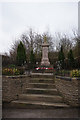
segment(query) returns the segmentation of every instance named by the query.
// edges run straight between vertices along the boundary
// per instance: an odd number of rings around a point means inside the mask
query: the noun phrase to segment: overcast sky
[[[56,32],[60,32],[70,34],[72,30],[73,29],[77,29],[78,27],[78,4],[77,0],[74,2],[37,2],[39,3],[33,2],[35,3],[29,2],[31,3],[25,2],[6,2],[0,3],[0,38],[0,53],[7,52],[8,52],[13,42],[16,38],[20,38],[19,37],[23,32],[27,31],[30,27],[34,29],[36,31],[42,33],[49,30],[49,31],[53,36],[55,33]]]

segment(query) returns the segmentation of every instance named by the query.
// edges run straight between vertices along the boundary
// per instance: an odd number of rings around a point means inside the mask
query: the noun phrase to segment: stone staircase
[[[48,76],[50,75],[32,75],[30,81],[29,79],[29,83],[28,83],[26,88],[24,94],[20,94],[19,96],[19,100],[13,101],[11,102],[11,106],[13,107],[15,106],[17,108],[34,108],[32,109],[39,108],[56,108],[54,107],[60,108],[69,107],[68,105],[63,102],[63,99],[56,88],[55,85],[53,78],[53,76],[52,75]]]

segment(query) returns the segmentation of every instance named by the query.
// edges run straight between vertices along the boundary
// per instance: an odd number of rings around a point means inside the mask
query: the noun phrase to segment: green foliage
[[[58,60],[60,61],[62,69],[63,67],[64,69],[64,60],[65,58],[63,50],[63,46],[61,46],[61,49],[58,56]]]
[[[31,50],[30,59],[30,65],[32,69],[35,63],[35,56],[33,52],[33,50]]]
[[[6,68],[2,70],[2,74],[5,75],[19,75],[20,73],[20,71],[16,68]]]
[[[55,74],[61,76],[71,77],[70,76],[70,70],[66,70],[65,69],[61,70],[55,71]]]
[[[9,67],[3,68],[2,73],[4,75],[23,75],[25,71],[25,68],[23,67],[17,66],[19,67],[10,67],[12,68]]]
[[[70,72],[70,76],[73,77],[80,77],[80,70],[73,70]]]
[[[73,53],[71,48],[69,52],[68,53],[68,57],[69,65],[72,69],[74,66],[74,58]]]
[[[60,70],[55,72],[56,75],[69,77],[80,77],[80,70],[76,69],[74,70]]]
[[[13,68],[17,67],[13,64],[8,65],[9,68]]]
[[[25,71],[25,67],[20,67],[19,65],[18,70],[20,71],[20,75],[23,75]]]
[[[22,42],[20,40],[20,44],[18,46],[17,51],[17,55],[16,59],[17,61],[17,65],[20,66],[23,64],[24,64],[24,63],[26,60],[26,51],[24,46]]]

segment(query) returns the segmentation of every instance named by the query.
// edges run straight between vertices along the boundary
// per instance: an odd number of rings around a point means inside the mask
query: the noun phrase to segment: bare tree
[[[70,49],[72,49],[73,45],[73,41],[65,34],[61,36],[60,37],[60,33],[59,35],[60,39],[59,37],[59,42],[57,46],[57,50],[59,51],[61,47],[62,46],[63,46],[63,50],[66,58],[67,56],[67,55]]]
[[[73,39],[75,44],[74,45],[74,51],[75,57],[79,57],[80,55],[80,34],[79,36],[77,31],[73,31],[74,37]]]
[[[44,35],[46,34],[48,43],[49,43],[50,47],[49,46],[49,51],[53,51],[53,43],[52,39],[53,41],[52,37],[48,32],[46,33],[40,34],[35,32],[31,29],[26,33],[22,34],[21,39],[23,42],[26,48],[26,51],[28,55],[26,55],[30,57],[30,53],[32,49],[35,54],[36,58],[40,59],[41,58],[42,44],[44,40]]]
[[[10,56],[13,61],[17,60],[16,59],[17,48],[20,41],[22,41],[22,42],[24,45],[26,49],[27,60],[29,63],[30,58],[30,54],[33,49],[34,55],[35,53],[36,58],[40,59],[41,58],[42,44],[44,40],[44,35],[46,35],[48,43],[49,43],[49,52],[55,51],[54,50],[53,38],[49,32],[43,33],[44,34],[40,34],[36,32],[34,32],[30,27],[29,31],[26,32],[22,34],[18,40],[14,42],[10,51]]]
[[[15,64],[16,62],[17,49],[18,45],[20,41],[21,40],[16,41],[16,39],[14,43],[13,43],[9,52],[10,53],[9,57],[10,55],[10,61]]]

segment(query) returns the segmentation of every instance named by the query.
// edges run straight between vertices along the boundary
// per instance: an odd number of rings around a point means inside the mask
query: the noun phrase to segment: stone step
[[[37,109],[42,108],[40,109],[45,108],[43,109],[50,108],[65,108],[70,107],[64,103],[54,103],[46,102],[32,101],[16,100],[18,101],[12,101],[10,105],[9,104],[10,107],[19,108],[26,108],[30,109],[30,108],[32,109],[39,108]]]
[[[28,87],[33,88],[47,88],[45,89],[52,88],[56,88],[55,85],[56,84],[48,83],[30,83],[29,82]]]
[[[48,89],[36,88],[26,88],[26,91],[24,91],[28,94],[42,94],[55,95],[59,95],[58,91],[56,90],[58,89]]]
[[[53,73],[31,73],[31,77],[34,78],[53,78],[53,76],[54,78]]]
[[[51,102],[54,103],[52,102],[58,103],[59,102],[63,102],[62,97],[61,96],[49,95],[35,94],[20,94],[19,96],[19,100],[25,100],[30,101],[28,100],[32,101],[31,100],[35,101],[46,102]]]
[[[47,77],[49,76],[43,77],[33,77],[31,76],[30,78],[36,80],[36,79],[40,80],[38,79],[47,80],[53,80],[55,78],[51,77]]]
[[[54,83],[54,80],[49,78],[43,79],[45,78],[31,78],[29,82],[32,83]]]

